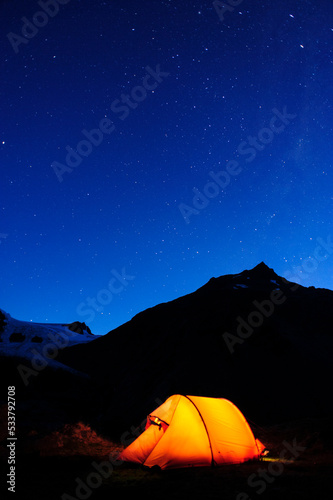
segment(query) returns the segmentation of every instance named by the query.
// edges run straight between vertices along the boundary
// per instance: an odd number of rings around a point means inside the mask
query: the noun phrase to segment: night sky
[[[127,321],[141,310],[194,291],[211,278],[248,269],[263,261],[280,275],[306,286],[333,288],[333,193],[332,150],[333,4],[331,0],[229,0],[229,8],[221,8],[222,2],[135,0],[98,1],[66,0],[42,1],[2,0],[0,8],[1,39],[0,160],[1,175],[0,222],[0,307],[17,319],[45,322],[85,321],[95,334],[103,334]]]

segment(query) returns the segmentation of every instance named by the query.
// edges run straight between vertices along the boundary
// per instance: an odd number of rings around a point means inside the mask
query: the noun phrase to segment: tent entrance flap
[[[158,418],[158,417],[151,415],[149,415],[147,420],[146,429],[151,425],[154,425],[159,427],[159,429],[163,429],[164,431],[168,428],[169,424],[163,420]]]

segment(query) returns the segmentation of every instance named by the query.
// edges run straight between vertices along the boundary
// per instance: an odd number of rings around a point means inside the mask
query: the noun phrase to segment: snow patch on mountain
[[[84,323],[76,322],[69,324],[36,323],[17,320],[13,318],[6,312],[0,309],[0,354],[8,356],[16,356],[29,359],[37,352],[42,353],[48,353],[52,359],[52,347],[54,351],[70,346],[89,342],[101,336],[91,334],[90,330]]]

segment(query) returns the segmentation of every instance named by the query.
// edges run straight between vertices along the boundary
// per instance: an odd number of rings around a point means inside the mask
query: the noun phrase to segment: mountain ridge
[[[323,289],[307,288],[279,277],[271,268],[262,263],[251,270],[211,279],[196,291],[165,303],[158,304],[137,314],[131,320],[86,346],[74,346],[61,353],[61,361],[88,373],[112,388],[112,398],[102,420],[126,420],[128,415],[138,418],[145,408],[154,407],[154,398],[165,399],[172,393],[191,394],[229,398],[242,408],[249,408],[259,420],[278,420],[310,414],[332,406],[318,380],[330,376],[330,353],[333,347],[333,339],[328,326],[333,322],[333,291]],[[227,332],[236,339],[232,350],[224,338]],[[260,391],[254,389],[262,388],[267,393],[265,405],[260,404]],[[262,376],[266,365],[272,368],[269,374],[270,380]],[[294,372],[302,374],[302,385]],[[118,414],[118,407],[125,416]]]
[[[333,322],[333,290],[307,288],[282,278],[262,262],[252,269],[211,279],[197,290],[168,302],[158,304],[137,314],[129,321],[104,335],[89,342],[66,347],[57,353],[57,371],[52,370],[51,364],[42,372],[29,378],[28,394],[40,394],[40,386],[45,387],[51,404],[62,407],[65,400],[67,406],[104,431],[120,432],[140,422],[145,415],[156,407],[156,400],[163,401],[173,393],[228,398],[253,420],[262,423],[275,423],[299,418],[325,416],[333,412],[333,407],[324,382],[331,379],[331,353],[333,349],[333,336],[330,326]],[[58,394],[59,376],[67,369],[62,393]],[[11,370],[18,371],[14,356]]]

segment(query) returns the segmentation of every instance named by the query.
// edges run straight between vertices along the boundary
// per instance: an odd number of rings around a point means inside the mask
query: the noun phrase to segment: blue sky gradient
[[[0,207],[0,307],[18,319],[55,322],[86,321],[95,334],[106,333],[146,308],[193,291],[215,276],[243,271],[263,261],[281,275],[307,286],[333,288],[333,251],[332,208],[333,198],[332,147],[333,5],[331,1],[264,1],[244,0],[222,13],[218,2],[137,1],[85,2],[79,0],[23,3],[13,0],[2,2],[0,9],[1,43],[0,157],[2,177]]]

